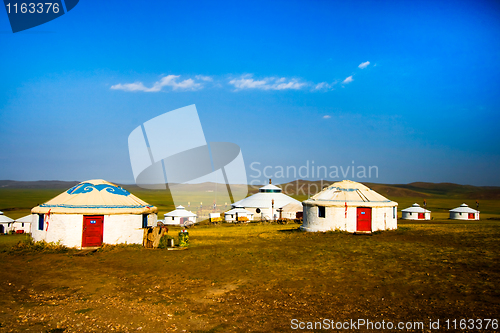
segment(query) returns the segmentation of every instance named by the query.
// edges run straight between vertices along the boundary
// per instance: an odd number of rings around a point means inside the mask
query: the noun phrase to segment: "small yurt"
[[[121,187],[100,179],[80,183],[45,203],[32,209],[32,226],[31,230],[33,241],[59,242],[63,245],[76,248],[97,247],[103,244],[117,244],[121,243],[136,244],[143,244],[143,228],[157,225],[156,207],[145,202]]]
[[[32,215],[28,215],[14,221],[13,229],[18,233],[30,233],[31,231]]]
[[[402,210],[402,219],[411,220],[430,220],[430,211],[424,208],[420,207],[420,205],[416,203],[415,203],[410,207]]]
[[[268,185],[261,187],[258,193],[243,199],[232,204],[232,207],[242,207],[254,214],[255,218],[265,220],[275,220],[279,219],[279,209],[290,203],[294,203],[301,204],[298,200],[292,198],[282,193],[282,189],[274,185],[272,185],[270,180]],[[290,218],[296,218],[294,216]]]
[[[6,216],[2,213],[1,215],[0,213],[0,234],[8,234],[10,231],[12,229],[14,220]]]
[[[243,221],[247,222],[253,220],[254,213],[251,212],[247,210],[242,207],[236,207],[224,213],[225,221],[228,222]]]
[[[282,219],[293,219],[302,217],[303,209],[303,207],[301,203],[292,202],[284,206],[279,210],[278,211],[281,216]]]
[[[181,225],[192,224],[196,223],[196,221],[197,215],[191,212],[192,211],[187,211],[184,206],[178,205],[175,210],[168,213],[164,214],[164,224],[169,225]]]
[[[334,183],[329,186],[309,199],[303,202],[303,223],[301,229],[307,231],[328,231],[341,230],[356,233],[369,233],[380,230],[397,229],[397,203],[386,198],[362,184],[347,180]]]
[[[463,220],[479,220],[480,218],[480,212],[474,209],[470,208],[467,204],[463,203],[463,204],[456,208],[449,211],[450,213],[450,219]]]

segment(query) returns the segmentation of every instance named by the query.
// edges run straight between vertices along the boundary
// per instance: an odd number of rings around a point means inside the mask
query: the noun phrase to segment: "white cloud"
[[[332,117],[330,115],[327,115],[323,116],[323,119],[329,119]]]
[[[331,83],[323,82],[319,83],[314,86],[313,90],[333,90],[333,86],[338,82],[336,81]]]
[[[244,75],[237,79],[233,79],[229,81],[237,90],[248,89],[275,90],[285,90],[289,89],[298,90],[302,88],[308,84],[300,82],[296,79],[277,78],[271,77],[258,80],[253,79],[252,75]]]
[[[148,88],[142,82],[138,82],[126,84],[118,84],[111,86],[111,89],[118,90],[130,91],[157,92],[161,91],[164,86],[170,86],[174,90],[197,90],[203,88],[202,84],[196,82],[192,79],[188,79],[178,82],[177,80],[181,75],[169,75],[162,78],[158,81],[154,83],[152,87]]]
[[[209,76],[197,75],[196,74],[195,78],[202,81],[212,82],[213,80],[213,78]]]
[[[363,69],[367,67],[369,67],[367,66],[371,64],[369,63],[371,62],[367,61],[362,63],[358,66],[360,69]]]
[[[353,80],[352,76],[347,77],[342,83],[344,84],[347,84],[353,81]]]

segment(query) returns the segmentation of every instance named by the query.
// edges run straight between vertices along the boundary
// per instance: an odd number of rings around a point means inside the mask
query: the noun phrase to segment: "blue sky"
[[[0,124],[0,179],[29,180],[83,180],[99,178],[121,183],[134,183],[127,145],[128,135],[140,124],[165,112],[192,104],[196,105],[207,141],[234,142],[241,147],[250,182],[266,165],[271,176],[279,167],[312,165],[329,167],[378,166],[378,178],[346,177],[354,180],[387,183],[403,183],[421,181],[500,186],[500,142],[498,132],[500,121],[500,3],[493,1],[261,1],[243,2],[98,1],[82,0],[73,10],[57,19],[29,30],[12,34],[5,10],[0,10]]]

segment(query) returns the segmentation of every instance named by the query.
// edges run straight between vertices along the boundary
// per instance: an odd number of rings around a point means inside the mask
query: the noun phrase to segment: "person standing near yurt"
[[[143,240],[144,228],[157,225],[157,208],[145,202],[121,187],[100,179],[83,182],[62,193],[49,201],[32,209],[32,236],[34,241],[59,242],[64,246],[80,248],[100,246],[104,243],[113,244],[125,243],[130,244],[142,244]]]

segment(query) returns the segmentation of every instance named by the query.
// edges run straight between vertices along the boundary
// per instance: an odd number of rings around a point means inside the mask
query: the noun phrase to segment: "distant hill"
[[[482,186],[462,185],[450,183],[439,183],[416,182],[407,184],[394,184],[362,183],[385,196],[392,197],[418,197],[422,198],[433,197],[462,198],[488,200],[496,200],[500,199],[500,187],[492,186]],[[0,180],[0,189],[39,189],[64,190],[72,187],[79,183],[79,181],[59,181],[55,180],[47,181],[22,181]],[[291,195],[314,195],[323,188],[335,182],[336,181],[310,181],[301,179],[290,182],[276,185],[283,189],[286,194]],[[211,190],[214,184],[208,183],[190,185],[190,189],[197,191]],[[257,193],[259,188],[264,185],[258,185],[256,186],[248,186],[248,191],[249,195]],[[141,190],[137,185],[120,185],[130,190]],[[225,184],[219,184],[222,191],[225,187]],[[237,188],[245,185],[236,185]]]
[[[47,181],[20,181],[4,180],[0,180],[0,188],[15,189],[68,189],[74,186],[81,181],[59,181],[55,180]]]

